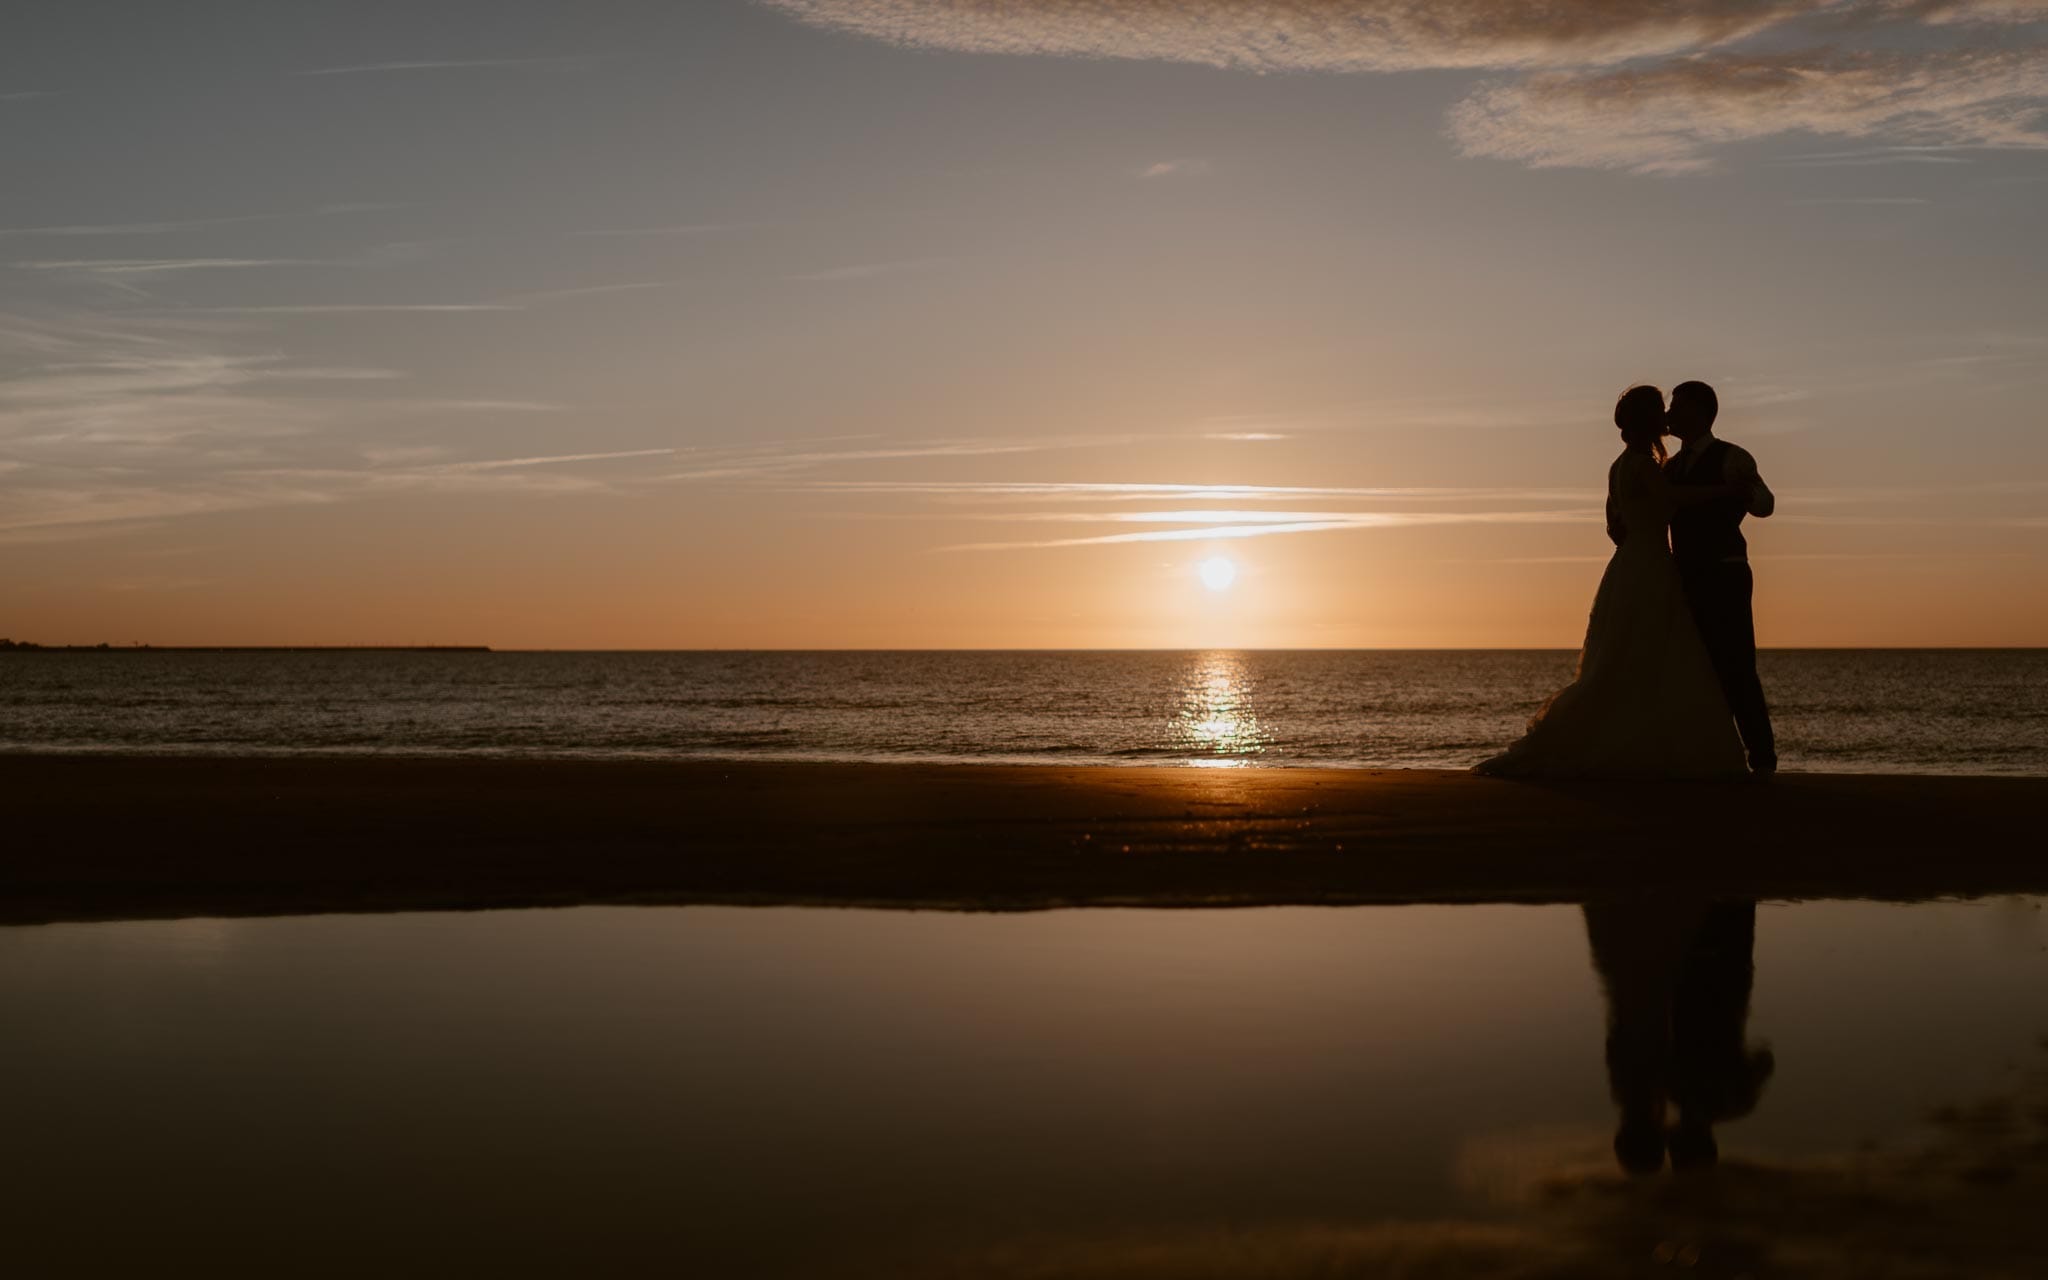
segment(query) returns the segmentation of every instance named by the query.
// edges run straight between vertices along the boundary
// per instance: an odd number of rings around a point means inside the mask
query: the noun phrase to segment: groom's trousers
[[[1753,577],[1750,567],[1739,560],[1680,566],[1687,598],[1743,741],[1751,768],[1764,773],[1776,768],[1777,760],[1769,712],[1756,669],[1756,650],[1752,607]]]

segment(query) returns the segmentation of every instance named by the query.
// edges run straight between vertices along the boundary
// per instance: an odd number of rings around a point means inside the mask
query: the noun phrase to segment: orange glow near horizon
[[[1779,506],[1748,526],[1763,646],[2048,646],[2048,316],[2038,229],[2048,218],[2025,35],[1984,6],[1879,6],[1843,35],[1875,69],[1829,55],[1790,98],[1745,91],[1748,45],[1654,17],[1619,31],[1538,5],[1515,21],[1318,23],[1283,49],[1252,8],[1155,4],[1142,24],[1093,21],[1096,6],[839,0],[834,3],[632,6],[602,23],[493,7],[485,26],[516,55],[453,57],[410,7],[312,14],[176,41],[177,100],[122,68],[160,62],[155,9],[124,24],[53,5],[0,96],[0,130],[18,141],[0,228],[0,635],[46,644],[481,644],[501,648],[1576,648],[1609,551],[1602,514],[1614,395],[1631,384],[1714,383],[1722,436],[1754,453]],[[1762,15],[1773,75],[1797,33],[1795,7]],[[1937,50],[1976,49],[1968,84],[1948,95]],[[1833,92],[1850,73],[1884,79],[1884,95]]]

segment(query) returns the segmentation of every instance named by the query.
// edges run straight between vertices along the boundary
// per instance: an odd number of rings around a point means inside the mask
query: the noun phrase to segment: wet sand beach
[[[9,837],[0,860],[0,922],[643,903],[806,904],[1017,910],[1085,905],[1178,906],[1441,902],[1562,902],[1653,888],[1753,898],[1913,898],[2048,891],[2037,827],[2048,779],[1785,774],[1771,784],[1534,784],[1437,771],[351,758],[250,758],[0,755]]]

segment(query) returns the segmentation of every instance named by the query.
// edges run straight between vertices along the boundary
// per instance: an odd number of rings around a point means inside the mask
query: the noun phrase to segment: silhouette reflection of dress
[[[1713,1126],[1744,1117],[1754,1109],[1775,1064],[1769,1048],[1750,1048],[1747,1027],[1753,971],[1755,903],[1661,896],[1645,901],[1587,904],[1583,909],[1594,964],[1600,976],[1608,1004],[1606,1055],[1611,1091],[1621,1115],[1613,1147],[1621,1166],[1632,1174],[1650,1174],[1662,1169],[1667,1152],[1675,1169],[1702,1167],[1719,1159]]]

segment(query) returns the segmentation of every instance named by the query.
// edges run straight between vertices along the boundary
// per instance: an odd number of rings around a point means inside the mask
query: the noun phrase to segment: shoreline
[[[1057,754],[900,755],[890,756],[756,750],[743,756],[598,750],[581,752],[454,751],[436,747],[369,749],[354,747],[312,748],[165,749],[102,744],[73,747],[0,744],[0,759],[25,758],[40,760],[169,761],[232,764],[302,761],[317,763],[375,762],[411,764],[630,766],[724,767],[789,766],[888,770],[910,768],[964,769],[995,768],[1101,771],[1148,770],[1209,772],[1468,775],[1471,764],[1438,761],[1358,763],[1302,758],[1294,760],[1260,759],[1244,756],[1201,756],[1163,749],[1146,755],[1100,756]],[[2013,771],[1965,772],[1938,766],[1878,762],[1874,767],[1845,771],[1794,765],[1781,768],[1777,777],[1811,778],[2012,780],[2048,782],[2048,772]],[[1474,753],[1474,761],[1499,752],[1496,746]]]
[[[2036,854],[2048,778],[1786,773],[1767,786],[1733,783],[1534,783],[1435,770],[958,764],[482,759],[441,757],[56,755],[0,752],[9,839],[0,855],[0,923],[616,904],[824,905],[966,910],[1498,902],[1559,903],[1656,891],[1747,898],[1897,899],[2048,892],[2048,859]]]

